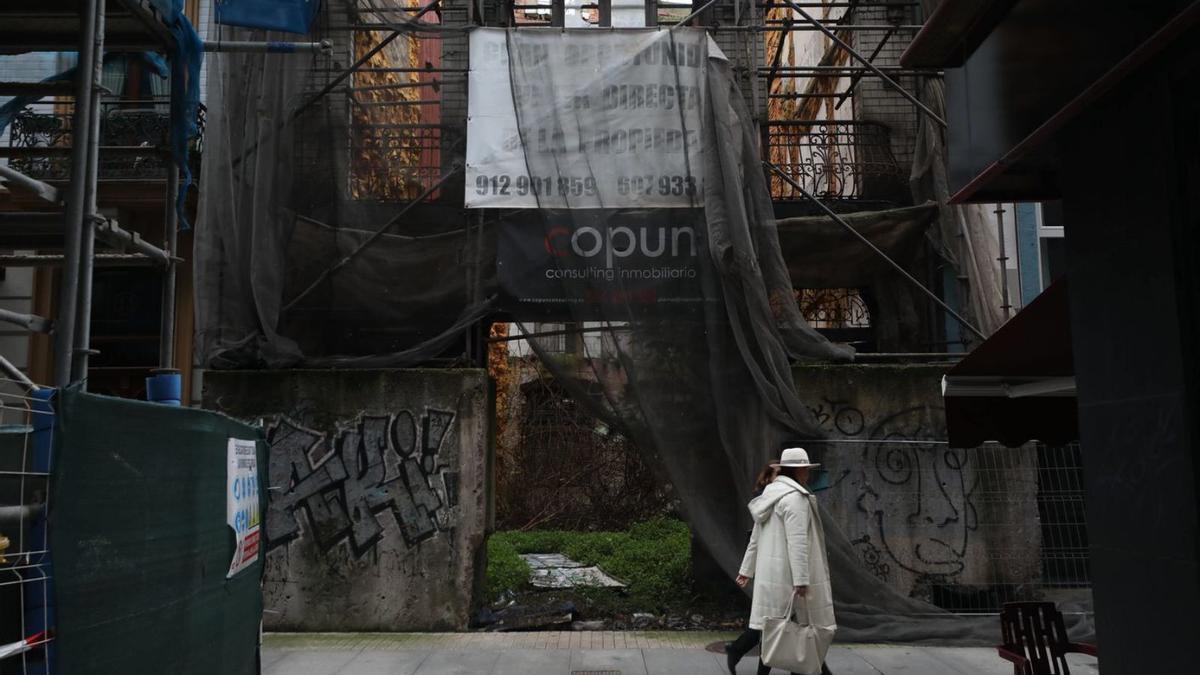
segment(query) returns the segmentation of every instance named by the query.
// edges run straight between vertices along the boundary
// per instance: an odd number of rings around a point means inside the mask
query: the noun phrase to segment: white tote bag
[[[806,623],[799,623],[793,620],[794,605],[796,598],[794,592],[785,617],[766,617],[763,624],[761,647],[761,656],[764,663],[771,667],[802,675],[820,675],[825,658],[833,638],[832,631],[820,629],[812,623],[808,602],[804,601]]]

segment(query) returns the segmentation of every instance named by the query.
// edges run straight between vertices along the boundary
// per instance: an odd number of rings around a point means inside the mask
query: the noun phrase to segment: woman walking
[[[772,464],[779,474],[748,507],[755,522],[737,580],[738,585],[744,587],[753,580],[754,584],[751,614],[747,631],[727,648],[727,662],[731,674],[735,673],[738,662],[760,642],[765,617],[786,617],[794,597],[798,615],[811,617],[814,624],[833,631],[836,627],[823,530],[815,513],[815,498],[805,487],[812,468],[819,465],[810,462],[804,448],[788,448],[783,451],[780,461]],[[759,659],[757,675],[768,675],[771,669]],[[823,663],[821,672],[826,675],[830,672]]]

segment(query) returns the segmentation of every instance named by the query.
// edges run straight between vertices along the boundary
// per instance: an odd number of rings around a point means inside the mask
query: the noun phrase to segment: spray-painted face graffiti
[[[886,444],[867,449],[864,461],[873,469],[859,502],[861,508],[876,518],[883,544],[892,558],[902,567],[916,573],[936,575],[953,575],[962,571],[970,531],[975,528],[975,517],[963,471],[964,458],[961,452],[936,446]],[[890,485],[877,490],[872,486],[871,478]]]
[[[940,444],[911,442],[922,437],[920,430],[911,427],[920,424],[919,418],[910,411],[893,417],[878,426],[874,438],[884,442],[868,444],[863,451],[863,481],[858,506],[873,518],[878,528],[878,535],[889,556],[904,569],[923,575],[949,576],[963,572],[969,537],[977,526],[977,515],[971,496],[974,486],[969,483],[966,452],[949,448]]]

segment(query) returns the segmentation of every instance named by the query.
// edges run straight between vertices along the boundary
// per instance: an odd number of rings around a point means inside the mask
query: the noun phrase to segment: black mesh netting
[[[539,191],[537,215],[504,227],[533,227],[555,252],[570,231],[575,255],[551,255],[557,288],[535,287],[525,297],[552,296],[570,308],[565,318],[601,331],[602,340],[581,340],[573,354],[548,343],[556,338],[531,338],[534,348],[560,380],[574,383],[575,397],[590,401],[603,417],[653,453],[679,495],[688,523],[721,567],[733,574],[742,556],[752,475],[788,440],[819,439],[818,427],[795,392],[790,363],[798,359],[851,360],[853,351],[827,341],[805,323],[796,304],[759,158],[758,139],[728,62],[702,30],[641,31],[627,58],[602,63],[591,82],[570,82],[570,96],[538,95],[562,89],[562,64],[572,50],[602,52],[604,35],[576,34],[566,41],[558,31],[510,31],[505,34],[513,100],[528,176],[582,172],[592,191]],[[999,633],[995,617],[963,618],[898,593],[867,571],[832,518],[825,517],[840,640],[991,644]],[[654,54],[680,92],[696,86],[703,91],[695,106],[679,105],[678,125],[664,131],[661,145],[651,128],[617,151],[615,138],[652,103],[611,89],[611,83],[653,80]],[[603,207],[633,201],[620,178],[648,176],[670,154],[698,189],[688,205],[646,212]],[[661,242],[675,242],[681,227],[695,232],[696,257],[672,250],[648,262]],[[610,274],[602,274],[585,254],[598,247]],[[501,268],[501,285],[526,290],[529,279],[513,279]],[[697,64],[684,56],[697,51],[705,55]],[[538,143],[544,137],[562,139],[556,143]],[[596,141],[598,128],[609,141]],[[672,130],[682,142],[670,144]]]
[[[853,351],[825,340],[800,316],[759,155],[759,138],[727,61],[701,29],[595,31],[475,29],[469,40],[489,43],[487,59],[471,59],[490,95],[482,109],[500,120],[469,129],[495,130],[492,147],[471,159],[462,140],[443,124],[436,140],[414,150],[380,133],[389,129],[420,130],[436,76],[443,120],[450,117],[451,55],[465,56],[468,35],[371,14],[397,28],[400,37],[380,47],[380,37],[322,57],[224,55],[211,64],[203,202],[196,247],[200,357],[208,367],[405,366],[440,355],[470,326],[501,311],[521,322],[529,344],[571,395],[637,444],[672,483],[696,537],[732,576],[740,560],[750,519],[745,507],[755,472],[788,440],[818,439],[821,435],[791,380],[795,360],[850,361]],[[897,593],[865,569],[832,518],[825,518],[841,640],[992,644],[1000,633],[995,618],[964,619]],[[573,323],[589,331],[564,350],[561,333],[539,336],[529,323]],[[379,49],[362,63],[380,73],[399,71],[398,79],[337,78],[337,71]],[[391,108],[410,110],[402,120],[378,118],[380,91],[404,92]],[[515,174],[488,172],[505,156],[518,158]],[[411,202],[435,193],[456,208]],[[488,208],[462,211],[457,193]]]
[[[444,195],[460,191],[464,138],[453,122],[465,93],[465,32],[440,28],[436,11],[410,11],[425,4],[400,0],[360,9],[354,0],[328,2],[316,32],[332,37],[333,50],[315,55],[225,53],[209,60],[208,109],[199,222],[195,239],[198,355],[202,365],[215,368],[279,367],[399,367],[426,362],[443,354],[489,311],[494,281],[494,237],[484,236],[487,225],[451,205]],[[221,40],[262,40],[262,32],[217,26]],[[378,30],[351,30],[348,23],[380,26]]]

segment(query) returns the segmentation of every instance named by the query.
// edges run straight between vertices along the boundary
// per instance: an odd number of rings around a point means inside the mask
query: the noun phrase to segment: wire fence
[[[804,442],[823,467],[813,481],[822,503],[864,569],[902,595],[919,598],[945,610],[965,614],[996,614],[1007,601],[1055,601],[1064,612],[1090,614],[1092,605],[1081,446],[1030,444],[1016,449],[993,444],[967,449],[953,448],[934,431],[906,423],[874,424],[853,407],[814,411],[824,425],[837,430],[829,440]],[[637,445],[591,416],[569,394],[525,358],[506,359],[509,369],[496,380],[506,405],[499,406],[498,479],[500,522],[511,528],[571,528],[617,518],[637,520],[672,509],[671,491],[656,480],[641,480],[653,474]],[[933,410],[922,408],[914,414],[923,419]]]
[[[50,455],[55,413],[46,399],[49,389],[34,391],[20,381],[0,378],[0,671],[28,674],[49,672],[48,653],[53,637],[52,595],[46,517],[50,502]]]
[[[824,465],[822,502],[848,536],[857,558],[871,573],[900,592],[959,613],[995,613],[1005,602],[1040,600],[1057,601],[1066,611],[1091,612],[1091,583],[1082,474],[1082,454],[1078,444],[1060,447],[1032,444],[1017,449],[991,444],[969,449],[950,448],[944,441],[898,436],[879,438],[846,438],[808,443]],[[844,409],[833,422],[852,429],[862,421]]]

